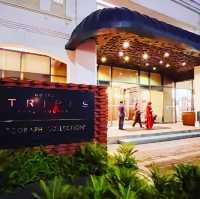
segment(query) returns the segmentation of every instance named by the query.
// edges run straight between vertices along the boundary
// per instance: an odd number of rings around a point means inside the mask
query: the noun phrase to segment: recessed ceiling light
[[[167,69],[169,66],[170,68],[170,64],[166,64]]]
[[[149,66],[149,63],[145,63],[145,66]]]
[[[155,67],[153,67],[154,72],[157,68]]]
[[[169,57],[170,54],[167,52],[165,52],[164,55],[165,58]]]
[[[163,64],[163,61],[161,60],[160,59],[159,64]]]
[[[121,57],[125,54],[121,51],[118,53],[120,57]]]
[[[105,63],[107,60],[107,59],[104,55],[101,59],[101,62]]]
[[[147,53],[144,53],[142,56],[143,59],[146,60],[150,57],[149,56]]]
[[[126,40],[123,44],[123,48],[125,49],[129,47],[129,42],[127,41]]]
[[[130,58],[128,57],[130,56],[125,56],[124,59],[127,63],[128,62]]]
[[[184,62],[183,61],[182,66],[185,66],[186,64],[186,62]]]

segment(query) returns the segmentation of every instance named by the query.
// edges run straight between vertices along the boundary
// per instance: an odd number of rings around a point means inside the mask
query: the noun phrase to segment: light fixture
[[[167,52],[165,52],[164,55],[165,58],[169,57],[170,54]]]
[[[104,63],[108,60],[107,59],[104,55],[101,59],[101,62]]]
[[[183,61],[182,66],[185,66],[186,64],[186,62],[184,62]]]
[[[147,53],[144,53],[142,56],[143,59],[146,60],[150,57],[149,56]]]
[[[145,66],[149,66],[149,63],[145,63]]]
[[[127,41],[126,40],[123,44],[123,48],[125,49],[129,47],[129,42]]]
[[[154,72],[157,68],[155,67],[153,67]]]
[[[162,59],[161,61],[160,59],[159,64],[162,65],[163,63]]]
[[[118,54],[121,58],[124,54],[121,50]]]
[[[124,59],[127,63],[128,62],[130,58],[129,56],[125,56]]]
[[[169,66],[170,68],[170,64],[166,64],[167,69]]]

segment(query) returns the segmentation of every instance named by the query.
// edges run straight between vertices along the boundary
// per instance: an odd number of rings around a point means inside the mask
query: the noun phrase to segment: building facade
[[[152,0],[147,2],[142,0],[82,0],[33,0],[29,1],[19,0],[0,0],[0,9],[1,13],[0,20],[0,75],[2,79],[9,78],[23,80],[30,80],[66,83],[91,84],[95,85],[99,84],[108,86],[109,102],[109,121],[117,120],[117,108],[120,100],[125,101],[127,120],[132,119],[132,110],[135,103],[139,101],[144,112],[147,101],[152,101],[155,113],[158,115],[158,122],[172,122],[181,121],[181,116],[182,112],[193,111],[199,111],[200,109],[198,84],[200,80],[198,66],[195,66],[194,75],[179,81],[176,81],[168,75],[159,71],[153,65],[151,71],[143,70],[139,68],[123,67],[119,64],[108,64],[105,59],[102,61],[102,55],[99,50],[102,46],[97,44],[102,42],[100,37],[98,41],[91,38],[80,45],[74,50],[65,51],[65,45],[75,27],[87,16],[97,9],[116,7],[125,7],[173,25],[198,34],[200,33],[200,10],[197,3],[189,4],[188,1],[176,1],[168,0],[162,3]]]

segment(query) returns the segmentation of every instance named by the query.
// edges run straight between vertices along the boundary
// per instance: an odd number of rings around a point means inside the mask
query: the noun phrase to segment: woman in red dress
[[[149,102],[148,103],[146,109],[146,128],[148,129],[152,129],[153,125],[153,116],[151,104],[153,103]]]

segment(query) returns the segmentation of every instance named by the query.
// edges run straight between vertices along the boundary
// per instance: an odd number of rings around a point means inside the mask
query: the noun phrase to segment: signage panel
[[[6,148],[41,145],[56,144],[69,143],[92,140],[94,129],[94,93],[87,91],[71,91],[63,89],[57,89],[22,87],[16,87],[0,86],[0,148]]]

